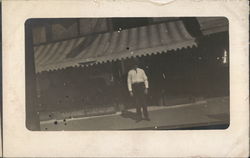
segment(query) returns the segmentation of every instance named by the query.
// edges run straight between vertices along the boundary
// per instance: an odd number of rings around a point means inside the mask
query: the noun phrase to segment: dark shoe
[[[148,117],[145,118],[146,121],[150,121],[150,118]]]
[[[142,121],[142,117],[137,117],[136,119],[136,123]]]

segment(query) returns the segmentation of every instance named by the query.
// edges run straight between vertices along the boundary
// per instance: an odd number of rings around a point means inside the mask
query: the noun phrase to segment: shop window
[[[46,42],[46,30],[44,26],[39,26],[41,27],[34,27],[32,31],[33,35],[33,43],[36,44],[42,43]]]
[[[83,35],[87,35],[95,33],[99,33],[106,32],[108,31],[108,27],[107,20],[106,18],[81,18],[83,19],[79,19],[79,26],[80,34]]]
[[[178,17],[159,17],[155,18],[152,18],[152,23],[160,23],[164,22],[175,21],[181,19]]]
[[[69,19],[70,20],[64,20],[57,23],[53,23],[51,26],[52,37],[51,35],[51,37],[53,41],[65,39],[74,37],[78,36],[78,25],[77,20],[73,20]]]
[[[117,31],[120,30],[132,28],[137,27],[144,26],[149,24],[150,20],[149,19],[151,18],[113,18],[112,21],[113,26],[113,30]]]
[[[32,19],[32,24],[33,30],[32,28],[33,38],[33,42],[34,44],[38,44],[45,43],[53,41],[58,41],[76,37],[79,36],[79,20],[77,19],[72,18],[68,19],[58,18],[52,18],[50,19]]]

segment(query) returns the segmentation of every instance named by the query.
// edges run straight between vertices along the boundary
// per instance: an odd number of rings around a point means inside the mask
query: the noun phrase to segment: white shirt
[[[131,69],[128,73],[127,84],[128,82],[128,90],[131,91],[132,91],[132,84],[137,83],[143,83],[144,81],[145,87],[146,88],[148,88],[148,79],[143,69],[138,68],[137,67],[135,71],[135,69]]]

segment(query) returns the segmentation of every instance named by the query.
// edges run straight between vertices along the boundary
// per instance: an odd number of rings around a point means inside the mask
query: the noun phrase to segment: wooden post
[[[25,71],[26,95],[26,126],[29,130],[36,131],[40,130],[40,123],[39,118],[37,101],[36,84],[36,80],[35,65],[34,58],[33,41],[32,30],[31,21],[29,20],[27,20],[25,24]]]

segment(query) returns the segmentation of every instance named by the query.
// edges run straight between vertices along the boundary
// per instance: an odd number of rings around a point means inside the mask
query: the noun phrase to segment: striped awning
[[[167,52],[171,50],[174,50],[196,46],[195,40],[187,31],[182,21],[176,21],[170,22],[157,24],[134,28],[130,29],[111,32],[88,36],[81,37],[69,40],[37,46],[34,47],[35,54],[35,58],[36,72],[48,71],[62,69],[69,67],[77,67],[85,65],[90,65],[112,61],[120,60],[136,56],[137,57],[160,53]]]
[[[208,35],[216,33],[228,31],[229,24],[227,18],[223,17],[198,17],[197,19],[199,23],[201,31],[203,34],[204,35]]]

